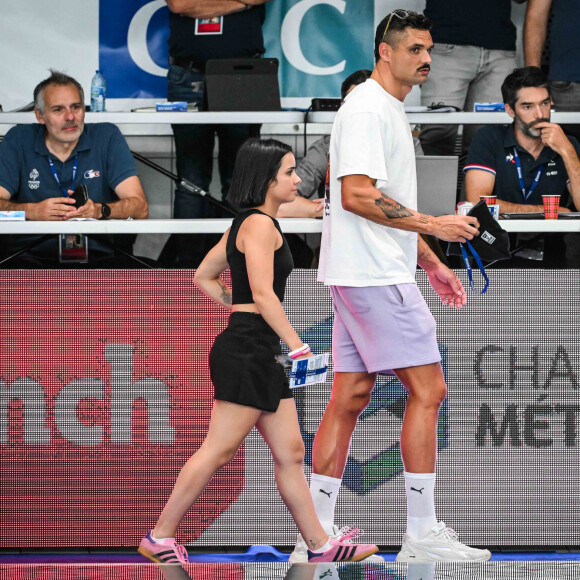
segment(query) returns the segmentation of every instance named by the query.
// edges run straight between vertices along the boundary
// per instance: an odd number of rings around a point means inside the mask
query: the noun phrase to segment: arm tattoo
[[[427,238],[420,234],[418,237],[417,254],[417,262],[423,269],[427,269],[428,266],[435,265],[440,261],[438,257],[431,248],[428,243]]]
[[[224,284],[222,280],[218,280],[218,283],[222,290],[221,297],[222,301],[227,305],[232,305],[232,294],[229,288]]]
[[[417,258],[418,262],[429,257],[429,249],[426,243],[424,244],[419,243],[418,245],[417,252]]]
[[[397,202],[389,198],[385,195],[381,193],[381,197],[375,200],[375,203],[388,219],[395,219],[400,218],[413,217],[413,214],[406,208]]]

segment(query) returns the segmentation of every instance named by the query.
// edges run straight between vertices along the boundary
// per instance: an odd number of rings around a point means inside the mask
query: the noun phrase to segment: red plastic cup
[[[551,219],[558,219],[558,212],[560,199],[560,195],[543,195],[544,216],[546,220]]]
[[[497,202],[497,196],[480,196],[480,201],[485,201],[487,205],[495,205]]]

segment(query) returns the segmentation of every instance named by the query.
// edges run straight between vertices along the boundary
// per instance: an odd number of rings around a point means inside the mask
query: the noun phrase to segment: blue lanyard
[[[49,154],[48,160],[51,170],[56,181],[61,190],[66,197],[70,197],[66,189],[62,187],[61,183],[59,178],[55,166]],[[74,185],[77,171],[78,167],[78,153],[75,155],[72,172],[72,184],[70,189],[74,189]]]
[[[479,269],[484,279],[485,283],[483,288],[480,292],[480,294],[484,294],[487,290],[489,285],[489,280],[482,262],[478,254],[469,241],[470,240],[466,240],[467,245],[476,262]],[[473,282],[472,271],[471,263],[466,250],[463,243],[460,243],[460,246],[465,265],[467,270],[469,282],[471,287],[472,291],[476,292],[476,290]]]
[[[543,170],[543,165],[540,166],[537,173],[535,178],[528,192],[526,194],[525,185],[523,179],[523,174],[522,170],[521,163],[516,147],[514,147],[514,156],[517,169],[518,178],[521,190],[523,195],[524,201],[527,201],[537,186]]]

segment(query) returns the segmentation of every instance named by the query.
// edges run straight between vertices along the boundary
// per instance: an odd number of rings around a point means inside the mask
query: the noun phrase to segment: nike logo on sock
[[[417,489],[413,487],[410,487],[410,490],[415,491],[421,494],[422,496],[422,492],[424,488],[424,487],[420,489]]]
[[[319,493],[320,492],[326,495],[330,498],[332,493],[333,492],[326,492],[325,490],[321,489],[319,489]]]
[[[332,576],[332,571],[333,570],[329,569],[321,575],[319,577],[320,579],[325,578],[329,576]]]

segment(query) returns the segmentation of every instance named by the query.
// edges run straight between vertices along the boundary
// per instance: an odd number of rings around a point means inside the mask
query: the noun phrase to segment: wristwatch
[[[109,218],[111,214],[111,208],[105,203],[101,203],[101,215],[100,220],[104,220],[109,219]]]

